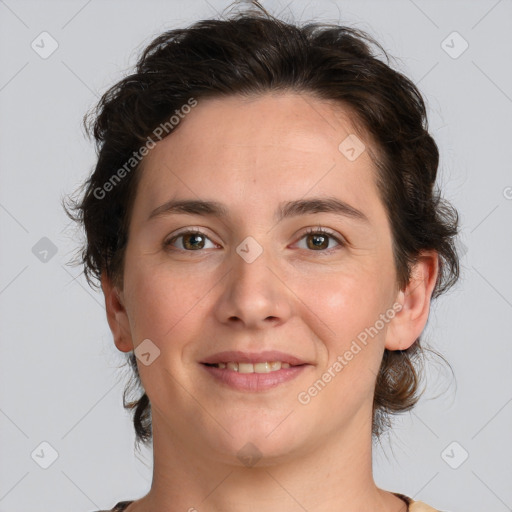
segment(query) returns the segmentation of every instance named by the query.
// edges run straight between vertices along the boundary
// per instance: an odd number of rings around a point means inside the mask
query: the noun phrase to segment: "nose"
[[[261,329],[271,326],[277,326],[287,321],[291,315],[292,309],[292,293],[285,283],[286,279],[282,275],[275,260],[271,258],[268,251],[264,250],[254,261],[246,259],[233,250],[231,270],[226,276],[221,285],[223,289],[216,306],[216,315],[219,321],[232,327],[244,329]]]

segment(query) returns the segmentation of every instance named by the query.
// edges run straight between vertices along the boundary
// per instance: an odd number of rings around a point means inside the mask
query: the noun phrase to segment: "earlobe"
[[[105,298],[105,303],[107,318],[114,340],[116,347],[123,352],[128,352],[134,349],[132,340],[129,320],[125,306],[122,292],[113,284],[111,279],[103,272],[101,278],[101,285]]]
[[[438,253],[432,250],[422,252],[412,270],[411,277],[407,286],[397,294],[396,302],[402,306],[388,326],[386,334],[385,347],[389,350],[405,350],[411,346],[421,334],[424,329],[428,319],[432,294],[436,283],[438,272]]]

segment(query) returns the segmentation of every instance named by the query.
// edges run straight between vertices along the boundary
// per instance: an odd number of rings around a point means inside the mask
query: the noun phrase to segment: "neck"
[[[361,422],[354,421],[334,438],[294,457],[289,455],[278,462],[262,459],[251,467],[231,464],[207,454],[202,458],[173,436],[159,415],[155,414],[153,418],[153,452],[154,459],[152,488],[147,495],[130,506],[127,512],[187,511],[192,512],[247,512],[256,510],[263,512],[279,510],[283,512],[309,511],[322,512],[405,512],[408,508],[403,501],[390,493],[378,488],[374,482],[372,472],[371,418],[362,427]]]

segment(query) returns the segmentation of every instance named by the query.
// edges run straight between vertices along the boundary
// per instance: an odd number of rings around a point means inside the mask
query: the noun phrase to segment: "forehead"
[[[279,200],[294,199],[307,195],[309,191],[315,195],[326,193],[338,195],[362,205],[367,201],[369,191],[375,193],[374,167],[367,138],[356,126],[350,110],[332,102],[297,93],[270,93],[264,95],[248,97],[235,96],[198,100],[197,106],[181,120],[178,129],[158,143],[145,158],[139,192],[144,196],[145,210],[153,208],[175,196],[189,196],[220,195],[227,199],[239,200],[241,204],[248,199],[268,201],[274,197]],[[354,136],[366,149],[354,160],[349,159],[339,146]]]
[[[175,132],[157,144],[156,148],[146,158],[150,162],[155,160],[171,146],[182,146],[183,150],[196,149],[189,157],[200,157],[200,150],[207,143],[221,153],[222,148],[231,147],[226,153],[232,154],[232,147],[246,148],[249,154],[250,149],[263,146],[272,147],[291,148],[296,151],[317,153],[323,151],[337,149],[340,143],[346,136],[360,131],[356,126],[356,117],[350,108],[330,100],[321,100],[305,93],[281,93],[254,95],[247,97],[233,96],[199,99],[197,107],[181,121]],[[360,138],[367,138],[366,134],[357,133]]]

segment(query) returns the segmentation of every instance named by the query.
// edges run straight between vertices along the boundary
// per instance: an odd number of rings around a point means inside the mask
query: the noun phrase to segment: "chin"
[[[297,452],[304,450],[307,443],[303,429],[290,428],[289,424],[287,429],[284,424],[287,420],[280,424],[286,415],[282,415],[279,420],[269,425],[269,422],[259,423],[257,418],[248,423],[232,423],[229,428],[230,435],[226,433],[219,438],[218,433],[211,438],[212,446],[216,452],[215,457],[223,460],[228,464],[247,468],[271,466],[283,462]]]

